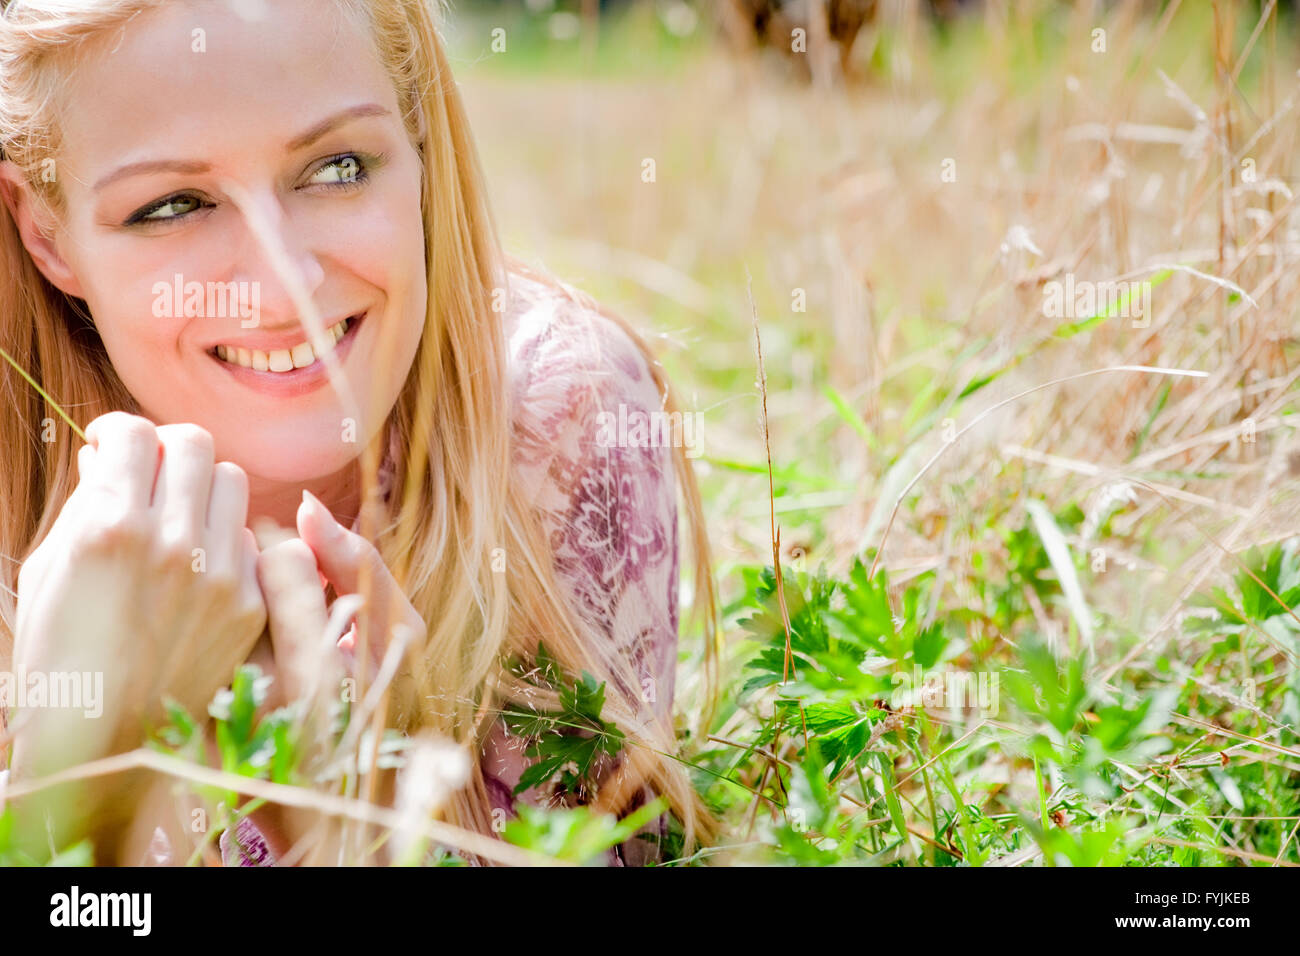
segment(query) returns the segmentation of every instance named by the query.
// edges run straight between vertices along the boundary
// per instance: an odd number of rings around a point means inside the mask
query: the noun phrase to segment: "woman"
[[[0,128],[5,209],[0,346],[41,384],[49,402],[6,363],[0,437],[9,455],[0,474],[0,548],[7,557],[0,660],[17,672],[104,672],[104,717],[29,708],[9,722],[13,782],[140,746],[168,694],[198,715],[245,659],[270,672],[281,701],[328,696],[342,675],[357,682],[359,702],[376,686],[391,727],[457,741],[474,755],[468,781],[443,804],[443,819],[483,835],[497,830],[527,758],[496,715],[524,703],[553,707],[556,695],[506,662],[533,659],[540,638],[569,675],[588,671],[607,684],[603,715],[630,738],[586,801],[621,814],[652,792],[666,796],[690,843],[712,827],[677,760],[670,715],[677,627],[675,490],[681,485],[692,531],[697,601],[711,639],[713,600],[697,492],[684,450],[597,440],[601,414],[673,411],[663,374],[636,333],[567,290],[510,262],[499,252],[468,127],[427,0],[84,0],[14,0],[0,21]],[[165,784],[133,773],[71,784],[13,803],[34,850],[88,833],[105,856],[137,864],[149,839],[165,861],[190,853]],[[266,808],[223,843],[228,858],[279,859],[308,832],[309,823]],[[360,592],[366,601],[347,637],[321,651],[333,596]],[[391,801],[392,781],[375,778],[367,794]],[[254,534],[269,520],[289,534]],[[85,430],[84,444],[53,403]]]

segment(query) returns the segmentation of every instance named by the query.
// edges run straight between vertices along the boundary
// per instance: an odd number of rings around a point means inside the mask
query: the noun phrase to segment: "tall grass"
[[[808,86],[781,56],[738,57],[711,43],[655,76],[563,76],[526,86],[509,54],[487,52],[492,13],[463,20],[466,85],[507,239],[596,294],[635,308],[663,337],[664,362],[704,416],[701,468],[728,609],[730,705],[710,727],[694,726],[696,661],[684,660],[677,708],[705,789],[732,827],[727,846],[697,859],[885,863],[1299,863],[1296,729],[1300,708],[1293,601],[1295,324],[1298,303],[1296,25],[1268,4],[1067,5],[991,2],[971,16],[940,27],[895,3],[859,43],[858,77],[827,92]],[[889,701],[912,668],[1000,677],[1000,711]],[[1115,307],[1050,316],[1044,287],[1064,281],[1150,281],[1150,313],[1136,318]],[[758,394],[746,271],[762,336],[766,391]],[[606,20],[600,42],[632,45],[641,33]],[[782,582],[774,574],[772,510],[780,527]],[[641,180],[644,158],[656,159],[655,182]]]

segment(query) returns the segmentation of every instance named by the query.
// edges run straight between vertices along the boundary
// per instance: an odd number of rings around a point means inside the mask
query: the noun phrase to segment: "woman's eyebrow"
[[[390,111],[378,103],[367,103],[348,108],[318,123],[299,136],[289,141],[286,149],[291,152],[306,148],[336,127],[352,119],[368,116],[387,116]]]
[[[211,168],[209,163],[195,161],[173,160],[148,160],[128,164],[103,177],[93,185],[93,190],[97,192],[114,182],[126,177],[148,173],[172,171],[187,174],[198,174],[206,172]]]
[[[388,109],[377,103],[367,103],[345,109],[321,121],[287,143],[287,151],[293,152],[306,148],[335,128],[353,119],[369,116],[385,116],[391,114]],[[114,182],[130,176],[158,172],[176,172],[193,175],[207,172],[211,167],[209,163],[183,160],[146,160],[125,165],[108,174],[95,183],[93,190],[97,192]]]

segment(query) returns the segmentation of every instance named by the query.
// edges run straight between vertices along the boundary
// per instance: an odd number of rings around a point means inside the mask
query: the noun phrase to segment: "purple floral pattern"
[[[677,599],[678,547],[676,490],[671,449],[640,442],[610,440],[601,425],[622,414],[635,418],[662,410],[662,399],[640,350],[614,321],[585,305],[576,294],[517,277],[513,289],[516,306],[507,321],[515,408],[515,469],[543,519],[552,547],[556,576],[571,598],[574,610],[618,647],[642,682],[642,688],[623,688],[647,703],[657,720],[670,721],[677,645],[678,610]],[[498,783],[504,799],[494,805],[509,810],[508,794],[526,765],[521,745],[498,724],[485,749],[484,769],[490,785]],[[645,843],[634,841],[609,853],[609,863],[619,865],[643,859]],[[523,798],[536,803],[540,798],[531,791]],[[607,772],[618,772],[617,761]]]
[[[223,832],[219,839],[219,845],[224,865],[253,867],[274,865],[274,858],[263,835],[256,825],[249,818],[242,818],[236,825],[233,837],[229,829]]]

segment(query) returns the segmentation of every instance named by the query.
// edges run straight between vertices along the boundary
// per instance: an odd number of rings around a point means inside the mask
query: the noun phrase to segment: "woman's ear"
[[[80,282],[60,253],[54,240],[54,225],[42,203],[38,202],[19,167],[10,160],[0,160],[0,194],[15,224],[24,245],[37,267],[49,282],[70,296],[84,298]]]

